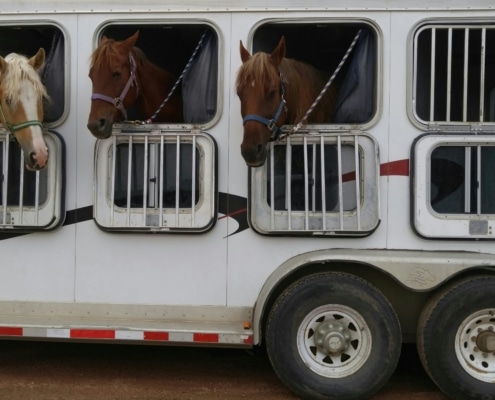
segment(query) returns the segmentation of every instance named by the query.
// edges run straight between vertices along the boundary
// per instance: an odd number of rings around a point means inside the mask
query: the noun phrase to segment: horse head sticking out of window
[[[0,57],[0,119],[2,124],[19,144],[23,152],[26,168],[30,170],[40,170],[46,167],[48,159],[48,149],[43,138],[42,122],[43,118],[43,99],[49,97],[38,73],[45,60],[45,50],[41,47],[35,56],[29,59],[13,52],[4,58]]]
[[[267,151],[267,144],[278,137],[281,133],[281,126],[285,124],[294,124],[299,122],[325,85],[329,76],[306,63],[285,57],[286,51],[285,39],[283,36],[271,54],[260,52],[251,55],[247,49],[240,42],[240,56],[243,63],[238,72],[236,84],[237,95],[240,99],[244,130],[243,140],[241,144],[241,153],[247,165],[253,167],[261,166],[265,162]],[[333,115],[336,93],[332,87],[325,94],[308,118],[308,123],[331,122]]]
[[[139,30],[134,34],[121,42],[103,36],[97,48],[93,53],[89,75],[93,86],[92,102],[87,127],[96,138],[107,138],[111,135],[113,123],[127,119],[127,110],[134,105],[137,111],[143,119],[150,118],[170,92],[177,78],[171,73],[161,68],[149,61],[144,52],[135,46],[139,34]],[[179,92],[174,92],[167,103],[155,117],[156,122],[183,122],[182,100]]]

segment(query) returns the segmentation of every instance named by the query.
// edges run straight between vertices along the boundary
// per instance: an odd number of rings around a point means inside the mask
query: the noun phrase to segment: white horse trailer
[[[52,99],[45,107],[45,127],[50,156],[47,169],[31,173],[24,168],[20,151],[4,129],[0,133],[2,183],[0,189],[0,336],[5,339],[55,340],[243,347],[266,346],[272,364],[280,379],[302,398],[366,399],[382,387],[394,371],[403,342],[416,342],[425,369],[441,390],[454,399],[495,399],[495,8],[492,1],[289,0],[280,2],[245,0],[229,3],[210,0],[0,1],[0,55],[14,52],[32,55],[42,46],[48,54],[42,77]],[[300,59],[332,74],[359,28],[368,39],[359,41],[333,83],[339,89],[334,122],[303,126],[299,131],[269,145],[266,164],[248,169],[240,153],[243,125],[234,85],[240,64],[239,41],[252,52],[272,50],[285,35],[288,57]],[[103,35],[121,40],[140,30],[137,45],[156,63],[180,76],[203,31],[211,38],[180,83],[184,99],[184,124],[117,122],[109,139],[94,139],[86,126],[91,103],[90,58]],[[132,120],[145,120],[148,116],[132,115]]]

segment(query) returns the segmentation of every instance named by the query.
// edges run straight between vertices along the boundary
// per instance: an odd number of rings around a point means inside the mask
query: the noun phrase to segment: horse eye
[[[112,76],[113,78],[117,78],[121,76],[121,71],[117,70],[113,72]]]
[[[12,104],[12,98],[9,94],[9,96],[6,96],[5,99],[6,104],[9,106]]]
[[[272,99],[275,95],[276,91],[275,89],[271,89],[267,94],[267,96],[266,94],[267,99]]]

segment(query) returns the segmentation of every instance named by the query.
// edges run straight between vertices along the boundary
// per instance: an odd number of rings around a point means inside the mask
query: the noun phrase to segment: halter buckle
[[[123,101],[122,98],[118,97],[116,97],[113,102],[114,106],[118,109],[121,109]]]

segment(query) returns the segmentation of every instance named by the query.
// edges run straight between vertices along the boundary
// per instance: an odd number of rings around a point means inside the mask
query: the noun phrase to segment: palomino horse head
[[[138,30],[134,35],[122,41],[117,41],[103,36],[98,47],[93,53],[89,75],[93,86],[92,102],[87,127],[96,138],[107,138],[111,135],[113,122],[127,118],[127,110],[135,101],[139,93],[139,89],[136,77],[136,63],[131,52],[139,36]]]
[[[261,52],[251,55],[241,42],[240,47],[241,59],[243,63],[239,70],[236,85],[237,93],[241,102],[241,114],[243,118],[244,130],[243,141],[241,145],[241,153],[247,165],[254,167],[262,165],[266,157],[266,149],[268,142],[274,138],[278,133],[281,125],[285,123],[287,115],[284,96],[285,91],[284,78],[279,69],[286,52],[285,39],[282,37],[279,43],[271,54]]]
[[[29,59],[23,56],[13,53],[4,58],[0,57],[0,119],[2,124],[15,138],[23,151],[26,168],[30,170],[41,170],[47,165],[48,157],[48,150],[43,137],[42,125],[43,115],[43,108],[42,104],[43,98],[48,98],[46,90],[41,81],[37,72],[44,62],[45,58],[45,50],[41,47],[36,55]]]

